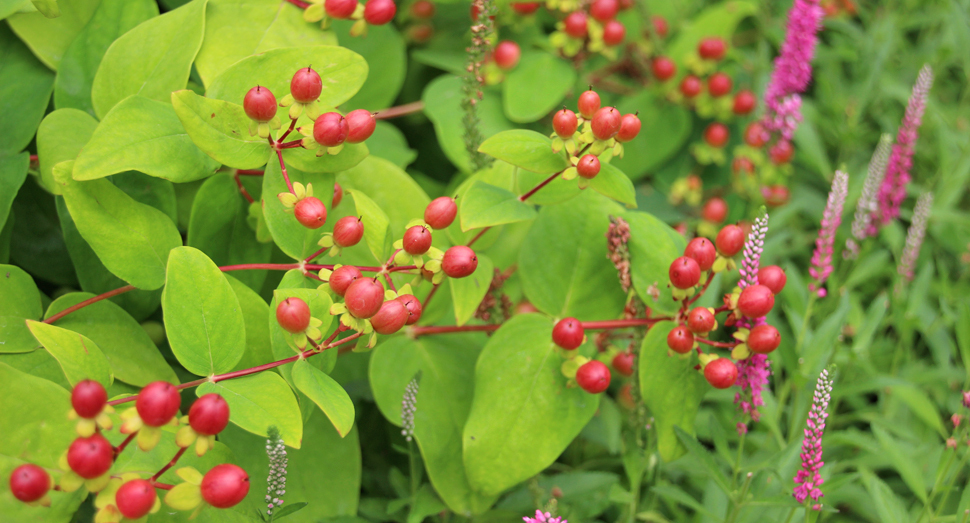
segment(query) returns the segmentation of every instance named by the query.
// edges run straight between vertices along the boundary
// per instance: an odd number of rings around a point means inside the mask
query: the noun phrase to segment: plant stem
[[[247,201],[251,204],[255,201],[241,182],[237,172],[233,177],[240,191]]]
[[[151,477],[149,481],[153,482],[159,478],[165,472],[175,465],[188,448],[189,447],[181,447],[175,455],[170,462],[160,469],[156,474]]]
[[[113,290],[91,298],[68,308],[44,320],[43,323],[51,324],[63,317],[82,308],[102,300],[125,293],[136,289],[131,285],[126,285],[126,286]]]
[[[302,9],[305,9],[310,6],[310,4],[301,0],[286,0],[290,3]]]
[[[137,435],[138,431],[135,431],[126,438],[119,446],[114,449],[114,454],[115,458],[120,454]]]
[[[304,261],[308,263],[314,259],[322,254],[330,248],[326,247],[325,247],[320,249],[306,258]]]
[[[377,112],[374,117],[375,119],[382,120],[394,118],[419,112],[424,109],[424,101],[417,101],[406,104],[385,109]]]
[[[715,275],[713,271],[711,271],[706,281],[700,291],[693,297],[689,300],[684,303],[685,307],[691,305],[705,293],[714,278]]]
[[[429,335],[468,332],[489,332],[498,330],[503,324],[487,324],[485,325],[443,326],[418,326],[410,327],[407,332],[413,337]],[[650,326],[661,321],[667,321],[671,319],[667,317],[662,317],[658,318],[640,318],[620,320],[580,322],[584,329],[589,330],[603,330],[629,328],[641,326]]]
[[[466,246],[470,247],[488,231],[491,227],[490,226],[484,228],[477,233],[466,245]]]
[[[288,176],[287,170],[282,156],[282,150],[274,144],[273,144],[276,151],[280,165],[282,175],[290,192],[295,195],[295,192]]]
[[[237,169],[235,174],[242,176],[264,176],[264,170]]]
[[[524,202],[527,199],[561,175],[563,171],[560,171],[553,174],[538,184],[533,188],[524,194],[519,197],[519,200]]]
[[[295,119],[291,119],[291,123],[288,129],[277,139],[277,143],[282,143],[285,138],[292,132],[295,127],[297,120]]]
[[[704,338],[699,337],[695,337],[696,342],[719,348],[733,348],[737,346],[741,343],[740,341],[730,342],[717,342],[708,340]]]

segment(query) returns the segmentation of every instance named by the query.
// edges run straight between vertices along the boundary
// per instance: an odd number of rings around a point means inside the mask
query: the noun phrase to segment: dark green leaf
[[[505,113],[512,122],[522,123],[536,121],[559,107],[560,103],[576,82],[576,73],[574,68],[564,60],[549,52],[524,52],[517,66],[508,73],[502,84],[502,93]]]
[[[16,155],[6,156],[0,156],[0,229],[3,229],[11,210],[12,205],[15,197],[26,179],[29,163],[29,154],[25,152]]]
[[[53,74],[31,54],[30,50],[3,24],[0,28],[0,114],[4,114],[4,139],[0,141],[0,156],[18,153],[30,143],[47,107],[52,89],[54,78]],[[30,15],[17,15],[11,18],[11,23],[19,16]],[[35,13],[42,20],[48,20]]]
[[[650,90],[644,90],[640,94],[625,98],[617,104],[617,108],[624,113],[638,112],[642,125],[642,129],[635,139],[623,145],[625,155],[621,158],[614,158],[611,163],[634,180],[643,178],[662,165],[684,146],[691,134],[692,120],[690,112],[681,106],[658,99]]]
[[[346,111],[362,108],[374,111],[392,106],[404,82],[407,63],[405,41],[393,24],[369,26],[366,37],[354,37],[349,34],[353,20],[335,20],[332,28],[342,46],[361,55],[368,65],[369,75],[357,94],[341,107]]]

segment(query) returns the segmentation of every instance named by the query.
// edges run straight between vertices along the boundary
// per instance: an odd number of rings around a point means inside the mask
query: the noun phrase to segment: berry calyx
[[[331,274],[328,281],[330,288],[339,296],[344,297],[350,285],[357,280],[363,278],[361,271],[356,266],[350,265],[345,265],[335,269]]]
[[[708,383],[714,387],[720,389],[725,389],[733,386],[737,379],[738,373],[736,365],[730,360],[726,358],[718,358],[708,363],[704,368],[704,376]]]
[[[706,129],[704,133],[705,141],[711,146],[717,148],[723,147],[727,142],[729,138],[729,133],[728,129],[724,124],[717,122],[712,122]]]
[[[553,118],[553,127],[555,132],[560,138],[567,139],[571,138],[575,133],[578,127],[578,119],[575,113],[567,109],[564,108],[556,112]]]
[[[608,367],[603,363],[597,360],[592,360],[582,365],[577,371],[575,380],[579,386],[588,393],[595,394],[604,392],[609,386],[611,379],[611,374]]]
[[[684,255],[693,259],[698,265],[701,271],[705,271],[710,270],[716,260],[717,253],[713,243],[711,243],[707,238],[699,237],[691,240],[685,249]]]
[[[759,148],[765,144],[767,140],[767,134],[763,126],[757,122],[751,122],[746,128],[744,134],[744,140],[746,144],[752,147]]]
[[[250,118],[258,122],[267,122],[271,120],[275,117],[277,110],[277,102],[275,97],[267,87],[257,86],[250,89],[244,97],[243,106],[246,113]]]
[[[13,470],[9,479],[9,484],[10,490],[16,499],[26,503],[30,503],[41,499],[46,495],[51,486],[51,479],[47,472],[42,468],[33,464],[25,464],[19,466]]]
[[[676,65],[669,57],[661,56],[654,59],[651,64],[651,68],[653,73],[656,78],[662,81],[670,80],[669,79],[676,75]]]
[[[318,117],[314,123],[313,130],[313,136],[315,141],[321,145],[327,147],[335,147],[343,144],[347,138],[349,131],[349,126],[345,118],[336,112],[328,112]]]
[[[577,104],[578,109],[580,113],[584,118],[589,119],[593,118],[594,114],[600,109],[601,103],[600,95],[591,89],[590,89],[580,94]]]
[[[152,483],[147,480],[141,479],[134,479],[123,484],[118,490],[115,495],[115,504],[118,510],[125,518],[134,520],[141,518],[149,513],[154,506],[157,498],[157,494]]]
[[[450,226],[453,222],[457,214],[457,205],[454,199],[446,196],[442,196],[431,201],[426,208],[424,214],[424,219],[426,223],[436,230],[444,229]]]
[[[497,44],[493,52],[493,57],[497,66],[503,70],[509,70],[515,67],[519,61],[521,55],[521,51],[519,46],[516,42],[508,40],[503,40]]]
[[[419,0],[412,4],[410,11],[412,16],[418,19],[429,19],[434,16],[436,9],[435,4],[428,0]]]
[[[688,75],[681,80],[680,89],[683,96],[687,98],[693,98],[700,94],[702,87],[701,80],[696,76],[692,75]]]
[[[408,253],[412,255],[420,255],[425,253],[430,249],[432,242],[432,234],[428,229],[420,225],[416,225],[408,229],[403,236],[403,249]]]
[[[794,149],[792,145],[789,141],[783,140],[774,144],[769,150],[769,155],[772,162],[777,165],[781,165],[789,162],[794,154]]]
[[[586,14],[580,11],[576,11],[567,16],[564,21],[564,30],[566,34],[573,38],[582,39],[586,37],[588,28],[588,22]]]
[[[698,284],[700,280],[701,272],[699,265],[693,258],[687,256],[683,256],[674,260],[669,267],[669,277],[672,284],[679,289],[688,289]]]
[[[625,351],[618,354],[613,358],[612,363],[613,368],[622,375],[628,377],[633,375],[633,366],[635,358],[633,353]]]
[[[71,400],[72,406],[76,413],[82,418],[95,418],[101,413],[107,401],[107,392],[101,384],[92,380],[84,380],[77,383],[72,389]]]
[[[733,87],[733,81],[727,74],[720,72],[716,72],[709,77],[708,82],[708,90],[711,96],[716,98],[717,97],[723,96],[729,93]]]
[[[702,307],[696,307],[689,312],[687,320],[687,326],[692,333],[702,335],[706,334],[713,330],[716,324],[716,319],[713,313],[708,308]]]
[[[247,496],[250,486],[249,477],[245,471],[234,464],[224,463],[210,469],[203,478],[200,486],[202,498],[209,504],[218,508],[229,508],[241,502]]]
[[[749,318],[758,318],[766,316],[771,310],[774,304],[774,296],[770,289],[764,285],[759,284],[749,286],[743,289],[738,299],[737,306],[741,314]]]
[[[760,325],[755,327],[750,331],[746,341],[748,348],[755,353],[763,354],[767,354],[773,351],[779,346],[781,339],[780,335],[776,328],[770,325]]]
[[[327,210],[322,201],[315,197],[310,196],[304,198],[296,203],[294,207],[294,214],[298,222],[305,227],[312,229],[316,229],[323,226],[327,217]]]
[[[625,37],[626,30],[624,25],[620,22],[616,20],[610,20],[605,22],[603,28],[603,42],[608,46],[615,46],[621,44]],[[601,2],[605,0],[598,0]]]
[[[590,7],[589,10],[590,15],[599,22],[604,23],[613,19],[617,14],[619,10],[619,4],[617,0],[595,0]]]
[[[401,302],[405,307],[409,313],[406,321],[406,325],[411,325],[419,321],[423,312],[423,305],[414,295],[406,294],[397,297],[396,300]]]
[[[76,474],[85,479],[91,479],[99,477],[106,473],[111,467],[113,460],[113,449],[110,443],[100,434],[97,433],[89,437],[80,437],[74,440],[68,449],[67,460],[70,467]]]
[[[409,312],[403,303],[395,299],[396,300],[388,300],[383,303],[380,309],[370,320],[375,331],[380,334],[387,335],[392,334],[400,330],[405,325],[409,318]]]
[[[717,235],[715,242],[718,252],[722,255],[729,258],[740,252],[744,244],[744,232],[738,225],[730,224],[721,229]]]
[[[727,216],[728,212],[728,205],[721,197],[711,197],[705,204],[702,210],[702,217],[707,221],[717,224],[723,222]]]
[[[595,137],[600,140],[607,140],[614,136],[619,130],[621,126],[622,114],[614,107],[602,107],[594,115],[591,122],[591,128]]]
[[[631,141],[638,135],[641,128],[641,122],[636,114],[627,114],[622,117],[620,129],[615,137],[616,141],[623,143]]]
[[[702,58],[710,60],[719,60],[724,57],[726,50],[726,44],[723,39],[716,37],[708,37],[701,40],[698,46],[698,53]]]
[[[162,381],[155,381],[147,385],[139,392],[136,402],[136,409],[144,424],[153,427],[159,427],[169,422],[178,412],[181,402],[181,397],[176,387],[170,383]]]
[[[600,167],[601,167],[599,159],[593,154],[585,154],[579,161],[577,165],[577,171],[580,176],[587,179],[593,179],[600,171]]]
[[[363,319],[367,319],[372,317],[379,312],[384,302],[384,288],[382,284],[375,279],[369,278],[360,278],[351,283],[346,290],[345,297],[345,304],[349,312],[356,318]]]
[[[758,274],[758,283],[767,287],[776,295],[781,293],[784,288],[787,281],[787,275],[783,269],[776,265],[760,267]]]
[[[668,333],[667,340],[668,347],[675,352],[682,354],[686,354],[692,350],[694,343],[694,334],[684,325],[678,325]]]
[[[333,233],[333,240],[335,245],[344,248],[353,246],[359,243],[363,236],[364,232],[364,227],[360,218],[355,216],[345,216],[337,221],[334,226]]]
[[[756,98],[753,92],[749,90],[740,90],[735,96],[733,103],[733,112],[737,115],[745,115],[751,113],[754,109],[756,105]]]
[[[214,393],[210,393],[204,395],[194,402],[189,410],[189,424],[196,433],[208,436],[215,435],[223,431],[229,422],[230,414],[230,410],[228,404],[221,395]]]
[[[447,276],[454,278],[461,278],[466,277],[474,273],[478,265],[478,260],[474,251],[470,247],[459,245],[450,248],[446,251],[442,259],[442,269]]]
[[[355,11],[358,3],[357,0],[326,0],[324,6],[328,16],[335,19],[346,19],[351,17]]]
[[[540,2],[518,2],[510,4],[515,12],[522,15],[530,15],[534,13],[538,10],[540,6]]]
[[[568,317],[557,322],[552,331],[552,339],[555,344],[560,347],[567,350],[573,350],[581,346],[585,337],[584,329],[577,318]]]
[[[289,297],[279,303],[276,310],[276,318],[280,326],[285,330],[292,333],[297,333],[305,331],[310,324],[311,314],[310,308],[304,300],[294,297]]]
[[[669,31],[669,27],[668,23],[665,18],[659,15],[654,15],[651,20],[655,32],[662,38],[666,37]]]
[[[396,13],[396,5],[393,0],[368,0],[365,5],[364,14],[364,20],[371,25],[383,25],[393,20]]]
[[[335,182],[331,209],[336,208],[342,200],[343,196],[343,192],[342,188],[339,183]]]
[[[376,128],[376,119],[374,114],[364,109],[357,109],[347,114],[344,119],[347,126],[347,133],[345,141],[352,144],[360,143],[370,138]]]
[[[316,101],[319,97],[322,91],[322,81],[318,73],[309,67],[299,69],[291,79],[290,88],[290,92],[296,102],[305,104]]]

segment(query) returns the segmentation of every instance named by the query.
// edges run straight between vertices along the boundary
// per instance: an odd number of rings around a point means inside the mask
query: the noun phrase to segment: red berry
[[[661,56],[654,59],[651,64],[652,71],[655,77],[662,81],[668,80],[676,74],[676,65],[672,60],[665,56]]]
[[[575,133],[578,127],[578,120],[575,113],[567,109],[564,108],[556,112],[553,118],[553,126],[554,130],[558,136],[564,139],[571,138]]]
[[[438,230],[447,228],[452,224],[457,214],[457,206],[454,199],[446,196],[442,196],[431,201],[426,208],[424,214],[424,221],[433,228]]]
[[[77,414],[83,418],[95,418],[101,413],[104,406],[107,401],[107,392],[101,384],[92,380],[84,380],[77,383],[72,390],[71,399],[72,406]]]
[[[34,464],[24,464],[15,468],[11,474],[9,481],[10,490],[15,498],[23,502],[28,503],[39,500],[49,491],[51,484],[50,477],[44,469]]]
[[[669,31],[669,27],[667,22],[665,18],[655,14],[652,18],[652,22],[654,30],[657,34],[659,36],[662,38],[666,37]]]
[[[347,216],[338,220],[334,226],[333,235],[334,244],[340,247],[344,248],[353,246],[360,242],[364,233],[364,227],[360,218],[353,216]]]
[[[694,336],[686,325],[678,325],[668,333],[667,340],[668,347],[675,352],[682,354],[690,352],[694,344]]]
[[[588,24],[587,17],[585,13],[581,11],[576,11],[567,16],[564,22],[564,29],[566,34],[574,38],[581,39],[585,38],[587,34]]]
[[[202,498],[209,504],[218,508],[229,508],[241,502],[246,496],[250,487],[249,477],[245,471],[236,465],[226,463],[216,466],[209,470],[204,476],[200,486]]]
[[[704,368],[704,376],[708,383],[714,387],[720,389],[725,389],[731,387],[736,381],[738,373],[736,365],[730,360],[726,358],[718,358],[708,363]]]
[[[680,92],[687,98],[693,98],[700,94],[702,87],[701,79],[694,75],[687,75],[682,81],[680,85]]]
[[[345,121],[347,125],[347,131],[346,142],[353,144],[360,143],[368,139],[373,133],[376,127],[376,119],[374,114],[364,109],[359,109],[349,112],[345,117]]]
[[[737,306],[741,314],[749,318],[758,318],[766,316],[771,310],[774,304],[774,295],[768,287],[764,285],[759,284],[746,287],[741,293],[738,299]]]
[[[442,269],[447,276],[454,278],[461,278],[466,277],[474,273],[478,265],[478,260],[474,251],[470,247],[460,245],[449,248],[445,253],[442,259]]]
[[[343,192],[342,188],[339,184],[335,182],[334,186],[334,190],[332,202],[332,209],[337,207],[341,201],[343,196]]]
[[[751,113],[754,109],[756,105],[756,96],[749,90],[740,90],[735,96],[733,106],[733,112],[737,115],[745,115]]]
[[[790,197],[790,193],[788,187],[783,185],[774,185],[762,188],[762,194],[765,199],[766,205],[770,208],[778,207],[787,203]]]
[[[766,143],[768,135],[762,125],[757,122],[751,122],[744,131],[744,140],[746,144],[752,147],[759,148],[763,146]]]
[[[119,511],[126,519],[138,519],[148,514],[154,506],[157,498],[157,495],[153,484],[147,480],[141,479],[134,479],[123,484],[118,490],[115,495],[115,503]]]
[[[729,138],[729,130],[725,125],[718,122],[713,122],[705,129],[704,136],[706,142],[713,147],[718,148],[723,147],[727,142]]]
[[[720,72],[716,72],[709,77],[708,82],[708,91],[712,97],[719,97],[728,94],[732,90],[733,82],[729,75]]]
[[[189,413],[189,424],[196,433],[208,436],[220,433],[227,425],[229,421],[230,413],[229,406],[225,400],[221,395],[214,393],[210,393],[204,395],[194,402],[190,408]]]
[[[604,140],[608,140],[618,132],[621,126],[622,115],[615,107],[603,107],[596,112],[591,121],[591,128],[594,135],[597,139]]]
[[[781,339],[780,335],[776,328],[770,325],[765,324],[754,327],[750,332],[746,341],[748,348],[755,353],[763,354],[767,354],[773,351],[779,346]]]
[[[611,376],[608,366],[597,360],[591,360],[580,367],[577,372],[576,377],[577,384],[588,393],[597,394],[607,390],[611,380]]]
[[[318,117],[314,123],[313,130],[313,134],[314,140],[324,147],[335,147],[344,143],[349,133],[349,126],[347,120],[337,112],[328,112]]]
[[[748,158],[741,156],[743,157],[737,157],[733,160],[732,165],[732,171],[736,174],[746,174],[748,175],[753,174],[755,167],[752,161]]]
[[[603,27],[603,41],[608,46],[616,46],[623,42],[626,30],[624,26],[621,22],[614,20],[608,20]],[[605,1],[607,0],[599,0],[599,2]]]
[[[600,96],[596,92],[590,89],[580,94],[577,105],[580,113],[584,118],[589,119],[593,118],[594,114],[600,109],[601,103]]]
[[[616,355],[612,361],[613,368],[623,376],[632,376],[633,372],[633,366],[635,357],[633,353],[624,351]]]
[[[418,19],[428,19],[434,16],[436,9],[435,4],[428,0],[417,0],[411,7],[411,15]]]
[[[423,312],[423,307],[421,302],[414,295],[406,294],[395,298],[404,305],[408,312],[408,318],[405,325],[411,325],[419,321]]]
[[[679,289],[688,289],[698,284],[700,280],[701,272],[699,265],[693,258],[687,256],[683,256],[674,260],[670,266],[669,271],[669,277],[673,285]]]
[[[361,319],[367,319],[372,317],[379,312],[384,302],[384,288],[382,284],[375,279],[369,278],[357,278],[346,290],[345,297],[345,304],[349,312],[355,317]]]
[[[344,297],[350,285],[355,281],[363,277],[362,273],[356,266],[350,265],[345,265],[334,269],[328,281],[331,289],[339,296]]]
[[[326,0],[324,5],[327,15],[335,19],[347,19],[355,12],[358,3],[357,0]]]
[[[367,23],[371,25],[383,25],[393,20],[396,13],[396,5],[393,0],[368,0],[365,5],[364,14],[364,18]]]
[[[617,402],[623,407],[628,410],[633,410],[636,408],[636,404],[632,396],[632,392],[631,391],[632,387],[630,383],[627,383],[622,386],[621,387],[617,398]]]
[[[409,27],[407,33],[409,39],[416,43],[423,43],[429,41],[434,34],[434,30],[430,23],[421,23]]]
[[[600,172],[600,160],[594,154],[585,154],[579,161],[577,165],[577,171],[580,176],[587,179],[592,179]]]
[[[617,0],[595,0],[590,7],[589,10],[590,15],[599,22],[604,23],[614,18],[617,14],[619,10],[619,4]]]
[[[687,325],[691,333],[703,335],[708,333],[713,330],[716,324],[716,320],[714,315],[708,308],[702,307],[696,307],[689,312],[687,320]]]
[[[309,67],[302,68],[295,73],[291,81],[290,88],[291,94],[296,101],[300,103],[308,103],[316,101],[319,97],[322,90],[322,81],[318,73]]]
[[[761,267],[758,272],[758,283],[767,287],[772,293],[776,295],[781,293],[787,281],[787,277],[785,271],[777,265],[770,265],[772,266]]]
[[[256,86],[249,90],[244,98],[243,105],[245,112],[250,118],[259,122],[267,122],[271,120],[275,117],[277,110],[277,102],[274,96],[268,88],[260,86]]]
[[[409,318],[409,312],[403,303],[395,299],[396,300],[388,300],[383,303],[380,309],[370,320],[375,331],[380,334],[387,335],[392,334],[400,330],[407,322]]]
[[[316,229],[323,226],[327,217],[327,210],[322,201],[315,197],[309,196],[297,202],[294,208],[294,214],[298,222],[305,227],[312,229]]]
[[[519,2],[511,4],[513,10],[522,15],[528,15],[532,14],[538,10],[540,6],[540,2]]]
[[[719,197],[713,197],[706,202],[702,210],[702,216],[705,220],[716,224],[724,221],[728,213],[728,207],[725,201]]]
[[[641,122],[636,114],[627,114],[622,117],[620,129],[615,137],[618,142],[624,143],[633,140],[638,134],[641,128]]]
[[[568,317],[557,322],[552,331],[552,339],[555,344],[560,347],[567,350],[573,350],[582,345],[585,335],[583,326],[576,318]]]
[[[722,228],[719,232],[715,240],[715,244],[719,253],[726,257],[732,257],[742,250],[745,240],[743,231],[738,225],[731,224]]]
[[[294,297],[289,297],[279,303],[276,310],[276,319],[280,326],[287,331],[293,333],[304,332],[310,324],[311,314],[310,308],[304,300]]]
[[[707,271],[712,267],[717,255],[714,245],[707,238],[699,237],[690,241],[684,251],[684,255],[693,259],[696,261],[701,271]]]
[[[136,409],[144,424],[153,427],[159,427],[166,424],[178,413],[181,401],[181,397],[176,387],[170,383],[162,381],[155,381],[147,385],[139,392],[136,402]]]
[[[723,39],[716,37],[709,37],[701,40],[698,46],[698,53],[702,58],[710,60],[719,60],[724,57],[726,50],[726,45]]]
[[[520,46],[515,42],[508,40],[503,40],[497,44],[493,52],[493,57],[497,66],[501,69],[505,70],[509,70],[515,67],[519,61],[521,54]]]
[[[777,165],[781,165],[789,162],[794,154],[794,149],[792,145],[789,141],[782,140],[774,144],[769,151],[769,155],[772,162]]]
[[[420,225],[415,225],[407,230],[403,237],[403,249],[408,253],[414,255],[420,255],[426,253],[430,248],[432,244],[432,234],[428,229]]]
[[[105,474],[111,467],[113,460],[113,447],[104,437],[97,433],[87,438],[81,437],[74,440],[68,450],[67,460],[70,467],[75,473],[85,479],[97,478]]]

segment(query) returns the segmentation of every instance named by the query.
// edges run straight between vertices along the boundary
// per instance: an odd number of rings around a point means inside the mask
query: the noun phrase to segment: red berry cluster
[[[616,56],[612,49],[623,43],[626,37],[626,27],[616,17],[620,11],[631,8],[633,4],[628,0],[593,0],[590,4],[580,4],[580,8],[569,12],[558,25],[558,31],[552,35],[551,42],[567,56],[574,56],[584,50],[592,52],[601,52],[610,57]],[[666,31],[666,21],[661,18],[664,34]],[[574,3],[569,8],[575,8]]]

